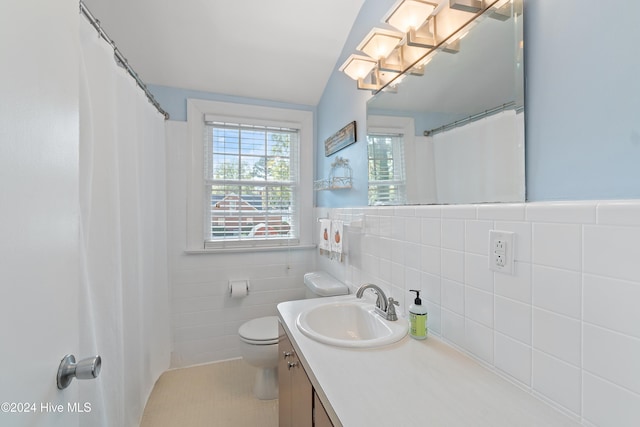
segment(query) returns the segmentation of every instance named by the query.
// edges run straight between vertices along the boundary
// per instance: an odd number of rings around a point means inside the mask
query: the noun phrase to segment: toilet
[[[278,377],[277,373],[278,357],[278,316],[267,316],[250,320],[241,325],[237,332],[241,340],[240,349],[242,357],[248,364],[258,368],[254,386],[254,394],[258,399],[265,400],[278,398]],[[344,295],[350,293],[347,286],[324,271],[307,273],[303,276],[306,287],[306,298],[313,298]]]

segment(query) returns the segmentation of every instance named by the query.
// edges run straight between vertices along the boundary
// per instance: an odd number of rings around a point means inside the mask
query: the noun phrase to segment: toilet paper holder
[[[74,377],[80,379],[93,379],[98,377],[101,369],[101,357],[98,355],[83,359],[76,363],[75,355],[68,354],[62,359],[59,366],[57,374],[57,387],[62,390],[68,387]]]
[[[230,280],[228,283],[228,292],[230,298],[243,298],[249,295],[250,288],[249,284],[249,280]]]

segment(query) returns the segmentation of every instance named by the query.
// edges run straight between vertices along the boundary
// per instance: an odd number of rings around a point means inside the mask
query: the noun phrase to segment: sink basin
[[[408,322],[400,317],[397,321],[387,321],[374,312],[375,307],[373,304],[358,300],[320,304],[308,309],[299,314],[296,321],[297,328],[306,336],[319,342],[340,347],[363,348],[368,348],[386,345],[401,340],[408,332]]]

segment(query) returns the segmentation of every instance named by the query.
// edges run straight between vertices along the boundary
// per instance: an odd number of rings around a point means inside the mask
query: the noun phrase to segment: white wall
[[[169,231],[168,240],[173,342],[172,368],[240,357],[237,331],[240,325],[246,321],[258,317],[277,314],[276,306],[279,302],[304,298],[303,274],[313,269],[315,258],[313,250],[290,250],[266,252],[191,254],[186,254],[187,192],[187,162],[190,144],[186,122],[168,121],[167,128],[168,227]],[[227,294],[228,280],[250,279],[251,292],[248,297],[241,299],[230,299]]]
[[[401,303],[400,312],[405,312],[412,299],[409,289],[420,289],[429,311],[428,327],[431,333],[469,353],[490,368],[587,425],[623,427],[640,425],[640,313],[637,308],[640,294],[640,200],[615,202],[575,202],[367,208],[316,208],[316,215],[349,221],[364,215],[365,226],[361,235],[361,267],[349,260],[343,267],[320,259],[319,266],[328,268],[354,288],[364,282],[378,283]],[[491,228],[515,232],[515,276],[491,272],[488,268],[488,232]]]

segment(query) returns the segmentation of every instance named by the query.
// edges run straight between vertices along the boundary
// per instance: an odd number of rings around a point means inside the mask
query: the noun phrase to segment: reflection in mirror
[[[369,205],[376,205],[479,203],[486,202],[516,202],[525,200],[524,171],[524,106],[523,73],[522,4],[518,0],[509,2],[497,15],[495,10],[488,10],[468,26],[470,30],[457,44],[458,50],[445,49],[432,52],[432,58],[424,68],[424,76],[406,75],[393,91],[380,91],[367,103],[367,123],[369,166]]]

